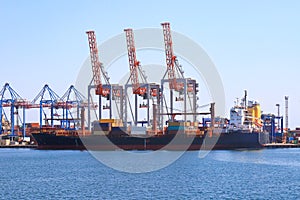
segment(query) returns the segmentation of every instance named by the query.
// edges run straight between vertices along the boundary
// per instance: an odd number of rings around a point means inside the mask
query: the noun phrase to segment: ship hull
[[[52,133],[37,133],[33,135],[38,145],[38,149],[57,149],[80,150],[117,150],[121,149],[126,150],[198,150],[202,149],[205,150],[223,150],[246,149],[258,149],[263,148],[263,144],[266,143],[265,139],[269,135],[266,133],[251,133],[234,132],[230,133],[222,133],[218,135],[209,136],[201,135],[194,136],[177,133],[178,134],[169,134],[147,137],[137,137],[125,135],[120,136],[108,135],[100,135],[76,136],[57,135]]]

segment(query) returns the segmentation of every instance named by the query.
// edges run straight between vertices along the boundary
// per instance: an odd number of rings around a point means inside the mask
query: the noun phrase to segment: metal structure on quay
[[[99,119],[102,119],[102,113],[105,109],[109,111],[109,118],[112,119],[112,106],[114,101],[119,119],[124,119],[124,93],[123,86],[116,84],[111,84],[109,79],[110,79],[103,65],[100,61],[98,51],[97,43],[96,39],[96,35],[94,31],[87,31],[89,46],[91,63],[93,75],[92,79],[88,87],[88,104],[90,105],[92,101],[91,90],[95,88],[95,93],[98,97],[99,107],[98,111]],[[91,111],[89,107],[88,112],[88,129],[91,130]],[[104,80],[105,84],[102,84],[101,76]]]
[[[26,132],[28,125],[26,122],[26,111],[29,109],[39,109],[39,120],[38,127],[34,127],[41,129],[46,127],[48,128],[50,127],[54,129],[58,127],[68,130],[69,129],[74,129],[79,126],[84,129],[83,125],[85,121],[81,121],[80,112],[84,112],[85,108],[89,107],[89,109],[95,109],[96,105],[88,104],[86,99],[72,84],[68,89],[62,97],[60,97],[46,84],[38,94],[31,102],[23,98],[14,90],[11,87],[7,82],[0,92],[0,114],[1,118],[0,123],[0,127],[1,133],[8,136],[12,138],[22,135],[23,139],[30,134]],[[73,116],[71,109],[77,109],[77,117]],[[50,116],[47,116],[46,108],[50,110]],[[22,111],[22,117],[19,116],[20,108]],[[58,121],[60,122],[58,124],[53,122]],[[20,126],[19,120],[22,124]],[[6,110],[9,109],[9,112]],[[58,110],[62,110],[62,112]]]
[[[132,88],[132,92],[134,96],[134,112],[131,112],[134,126],[136,126],[141,123],[143,127],[144,124],[151,125],[150,120],[150,103],[153,105],[158,105],[160,100],[160,95],[159,93],[160,89],[158,84],[153,83],[149,83],[147,80],[146,75],[141,68],[140,61],[137,60],[136,55],[134,38],[133,29],[125,29],[127,47],[129,64],[130,70],[130,76],[128,80],[125,85],[125,117],[124,122],[126,126],[128,123],[128,114],[127,110],[129,105],[131,111],[133,110],[131,105],[129,102],[128,92],[128,88]],[[146,120],[139,120],[139,114],[138,109],[146,109]],[[143,103],[138,106],[138,97],[142,98]],[[157,123],[154,120],[153,123]]]
[[[99,120],[103,119],[102,111],[108,110],[109,119],[115,118],[121,120],[125,127],[145,127],[143,126],[152,127],[152,132],[157,133],[163,131],[164,121],[166,115],[169,122],[173,122],[176,115],[182,115],[185,123],[187,120],[187,116],[192,116],[192,122],[196,122],[197,115],[202,114],[209,114],[207,113],[197,113],[197,101],[198,83],[193,79],[189,78],[185,78],[182,68],[177,59],[173,51],[170,23],[162,23],[166,60],[166,71],[160,83],[149,83],[140,63],[137,58],[133,30],[130,28],[124,29],[128,54],[130,74],[128,79],[124,86],[117,84],[110,84],[108,74],[105,69],[99,58],[95,32],[93,31],[87,31],[89,44],[90,54],[93,76],[88,88],[88,103],[92,102],[91,90],[95,88],[95,93],[98,97],[99,105]],[[174,112],[174,102],[183,102],[183,109],[178,112]],[[116,101],[117,116],[112,116],[112,101]],[[91,130],[91,111],[88,109],[88,129]],[[132,87],[133,103],[130,101],[128,89]],[[145,113],[145,119],[138,118],[142,109]],[[103,103],[103,99],[108,102],[107,104]],[[132,121],[128,120],[131,114]],[[164,86],[167,82],[169,87]],[[169,90],[169,95],[165,94]],[[104,80],[105,84],[101,84]],[[190,107],[187,109],[188,103]]]

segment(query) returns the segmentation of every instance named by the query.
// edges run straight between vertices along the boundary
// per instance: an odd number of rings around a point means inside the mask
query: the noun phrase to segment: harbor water
[[[148,173],[133,174],[117,171],[107,167],[90,155],[88,151],[45,151],[30,149],[0,149],[0,165],[1,173],[0,180],[1,186],[0,199],[300,199],[300,149],[270,149],[247,151],[212,151],[204,158],[199,158],[197,151],[187,152],[179,159],[169,166],[160,170]]]

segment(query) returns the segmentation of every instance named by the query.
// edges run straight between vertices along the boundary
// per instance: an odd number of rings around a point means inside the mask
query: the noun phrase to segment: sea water
[[[0,199],[300,199],[300,149],[269,149],[253,151],[211,151],[205,158],[199,158],[199,152],[195,151],[187,152],[174,163],[160,170],[148,173],[133,174],[114,170],[106,166],[97,160],[87,151],[48,151],[28,149],[0,149],[0,182],[1,186]]]

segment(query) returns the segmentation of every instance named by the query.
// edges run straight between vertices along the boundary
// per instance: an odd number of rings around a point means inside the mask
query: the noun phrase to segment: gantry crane
[[[178,91],[182,91],[184,86],[182,82],[178,82],[177,79],[177,78],[184,78],[183,72],[182,68],[178,63],[177,57],[174,55],[173,48],[172,39],[171,34],[170,23],[166,22],[161,24],[163,28],[164,39],[165,49],[166,58],[167,70],[169,82],[169,88],[172,90]],[[177,73],[180,76],[178,77],[176,76]]]
[[[95,91],[96,95],[100,95],[105,97],[109,94],[110,90],[106,88],[104,89],[102,84],[101,75],[102,75],[104,79],[106,84],[109,84],[109,79],[108,75],[99,59],[98,50],[96,39],[96,36],[94,31],[87,31],[88,38],[90,51],[90,55],[92,68],[94,85],[95,85],[96,89]]]
[[[160,102],[159,85],[154,83],[148,83],[145,75],[140,66],[140,62],[136,59],[136,52],[134,38],[133,30],[129,28],[124,30],[126,37],[126,41],[128,53],[129,64],[130,72],[130,76],[125,86],[125,124],[127,127],[127,103],[129,102],[130,108],[135,127],[139,123],[143,125],[144,124],[150,125],[150,99],[152,99],[152,103],[156,105],[157,108]],[[134,114],[132,111],[130,103],[127,96],[127,88],[132,87],[133,94],[135,95],[135,99]],[[146,112],[147,117],[146,121],[138,121],[138,108],[147,108],[147,114]],[[148,102],[145,104],[144,102],[138,106],[138,95]],[[128,83],[131,82],[131,84]]]
[[[61,116],[57,113],[58,109],[65,109],[66,105],[64,101],[60,98],[58,94],[53,91],[49,86],[50,85],[46,84],[44,86],[38,94],[32,101],[31,104],[32,104],[32,108],[39,108],[40,110],[40,127],[42,130],[43,126],[43,114],[44,116],[45,125],[48,126],[54,127],[54,120],[61,120],[58,118],[53,118]],[[45,108],[49,108],[50,110],[50,119],[47,118],[47,115],[44,109]],[[46,97],[47,95],[46,96],[47,92],[49,97]],[[49,125],[48,120],[50,120],[50,124]]]
[[[30,107],[31,106],[30,102],[22,98],[16,91],[12,89],[8,83],[6,83],[0,92],[0,134],[2,134],[2,131],[10,131],[10,136],[14,137],[15,135],[16,137],[15,130],[16,132],[15,127],[19,128],[18,119],[19,121],[19,113],[17,109],[22,108],[23,115],[22,124],[22,133],[24,138],[25,136],[25,109]],[[6,107],[10,107],[10,118],[9,120],[7,116],[4,109]],[[8,92],[10,97],[6,99],[5,94],[7,92]],[[15,124],[15,115],[17,115],[17,122],[16,127]],[[8,124],[3,124],[3,122]],[[5,117],[6,119],[2,118]],[[6,128],[9,127],[11,128]]]
[[[130,77],[132,85],[133,94],[137,94],[137,95],[141,96],[145,95],[146,91],[146,87],[142,87],[140,86],[139,77],[139,73],[141,76],[141,78],[143,82],[147,82],[146,77],[142,71],[141,72],[140,64],[140,60],[139,62],[136,58],[136,55],[134,39],[133,30],[131,29],[125,29],[127,46],[129,63],[130,71]]]
[[[65,103],[66,105],[63,115],[63,120],[61,123],[62,127],[68,130],[69,129],[76,129],[80,128],[84,133],[85,127],[85,119],[80,117],[81,116],[85,113],[85,107],[91,106],[93,105],[88,105],[87,100],[84,96],[84,95],[79,92],[72,84],[61,98]],[[76,113],[77,115],[75,119],[71,111],[72,108],[76,108]],[[71,127],[71,123],[73,123],[73,127]]]
[[[94,81],[94,85],[89,84],[88,93],[88,104],[91,104],[91,99],[90,90],[93,88],[97,89],[95,91],[96,95],[99,95],[99,119],[102,119],[102,110],[109,110],[109,118],[112,119],[112,101],[115,101],[116,105],[117,115],[118,113],[119,118],[123,120],[123,86],[116,84],[110,84],[109,77],[103,65],[100,61],[95,32],[93,31],[87,31],[88,38],[90,51],[90,55],[93,74],[93,77],[91,82]],[[88,106],[88,126],[90,131],[90,109]],[[102,97],[106,98],[109,103],[102,106]],[[102,84],[102,77],[104,80],[105,84]]]
[[[184,78],[184,72],[181,65],[179,64],[176,56],[173,50],[173,43],[171,33],[170,22],[166,22],[161,24],[163,29],[164,41],[166,58],[167,70],[161,82],[161,91],[164,95],[164,83],[167,82],[169,83],[170,97],[170,113],[167,109],[167,113],[171,116],[170,121],[174,120],[173,109],[174,111],[173,102],[174,104],[173,97],[173,91],[178,92],[179,96],[175,98],[175,101],[183,101],[183,111],[184,119],[186,122],[187,110],[187,103],[188,99],[191,107],[191,113],[196,113],[197,101],[196,95],[198,91],[197,89],[198,85],[195,80],[188,78]],[[164,107],[168,108],[166,104],[166,100],[163,98],[161,98],[161,113],[163,113]],[[193,117],[193,121],[196,121],[196,114]],[[163,121],[163,118],[161,118],[161,125]],[[168,78],[165,77],[168,73]]]

